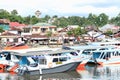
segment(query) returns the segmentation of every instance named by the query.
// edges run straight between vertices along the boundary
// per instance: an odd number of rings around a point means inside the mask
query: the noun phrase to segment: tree
[[[98,17],[97,21],[97,25],[100,27],[101,27],[108,23],[108,18],[109,18],[105,13],[101,13]]]
[[[78,16],[70,16],[72,17],[68,17],[69,25],[77,25],[81,26],[82,25],[81,20],[82,22],[82,18]]]
[[[0,19],[9,19],[9,17],[10,13],[7,11],[3,9],[0,9]]]
[[[48,38],[49,39],[50,39],[50,38],[52,34],[51,30],[50,32],[49,30],[46,35]],[[49,41],[48,39],[48,47],[49,45]]]
[[[46,35],[47,37],[51,37],[52,33],[51,31],[48,31]]]
[[[35,24],[39,22],[39,20],[36,16],[32,16],[31,18],[30,16],[30,24]]]
[[[68,35],[70,36],[71,35],[75,35],[73,36],[77,37],[81,35],[86,33],[86,31],[85,30],[80,28],[80,27],[73,29],[67,32]]]
[[[110,23],[114,24],[118,26],[120,26],[120,13],[115,17],[113,17],[110,21]]]
[[[69,25],[68,20],[68,19],[64,17],[59,17],[61,18],[57,19],[58,21],[58,25],[59,27],[63,27],[63,28]]]
[[[27,24],[31,24],[32,23],[31,20],[31,16],[30,15],[24,18],[24,23]]]
[[[11,15],[17,15],[18,14],[17,10],[12,10],[11,13]]]
[[[69,36],[73,35],[73,31],[71,30],[67,32],[68,37]]]
[[[44,18],[47,23],[51,17],[49,15],[45,15],[45,17]]]
[[[110,36],[114,33],[113,32],[109,30],[106,32],[104,33],[108,36]]]
[[[0,25],[0,33],[4,32],[2,25],[1,27]]]
[[[94,14],[90,13],[87,19],[87,24],[89,25],[93,25],[91,26],[95,25],[97,16]]]

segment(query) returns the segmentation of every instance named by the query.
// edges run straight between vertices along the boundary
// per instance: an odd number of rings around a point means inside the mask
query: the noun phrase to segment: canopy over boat
[[[23,50],[2,50],[2,52],[11,52],[12,55],[27,56],[38,55],[54,54],[63,53],[72,52],[76,52],[78,50],[65,50],[61,49],[55,50],[48,49],[44,50],[32,49],[27,49]]]

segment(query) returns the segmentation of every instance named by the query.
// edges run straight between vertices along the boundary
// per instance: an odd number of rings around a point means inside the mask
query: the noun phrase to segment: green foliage
[[[2,25],[1,27],[0,25],[0,33],[4,32]]]
[[[52,34],[51,30],[50,32],[49,30],[46,35],[48,37],[50,37]]]
[[[12,12],[11,10],[11,15],[17,15],[18,14],[17,10],[13,10]]]
[[[113,34],[113,32],[112,31],[108,30],[105,34],[109,36]]]
[[[69,36],[74,35],[76,37],[77,37],[87,32],[85,30],[80,28],[80,27],[73,29],[67,32],[67,33]]]
[[[120,26],[120,13],[115,17],[113,17],[110,21],[110,23],[114,24],[118,26]]]
[[[21,23],[28,24],[35,24],[39,22],[49,22],[49,20],[51,20],[50,23],[57,26],[58,27],[65,27],[69,25],[78,25],[82,27],[89,26],[94,26],[98,28],[98,27],[102,27],[104,25],[108,23],[110,23],[120,26],[120,14],[119,14],[115,17],[114,17],[109,20],[109,16],[108,16],[104,13],[102,13],[98,15],[96,15],[91,13],[87,16],[89,17],[72,16],[66,17],[61,16],[63,17],[57,17],[59,16],[55,15],[52,17],[51,17],[48,15],[43,16],[45,17],[39,18],[34,15],[33,16],[29,15],[25,17],[20,16],[18,12],[16,11],[18,10],[13,10],[10,12],[7,11],[3,9],[0,9],[0,19],[8,19],[13,22],[17,22],[16,21]]]
[[[67,32],[68,36],[69,36],[73,35],[73,31],[71,30]]]

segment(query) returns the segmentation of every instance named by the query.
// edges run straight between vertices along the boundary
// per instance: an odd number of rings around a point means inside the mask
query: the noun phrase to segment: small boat
[[[120,64],[120,49],[110,49],[112,50],[107,50],[97,51],[93,52],[91,59],[90,60],[89,59],[87,63],[91,63],[98,64],[104,66],[108,66],[113,65]]]
[[[17,56],[21,56],[21,60],[19,62],[19,67],[15,70],[18,74],[22,75],[26,73],[29,73],[30,75],[41,74],[46,74],[53,73],[64,72],[69,71],[76,70],[77,66],[79,65],[81,61],[74,61],[72,57],[71,56],[61,55],[63,54],[73,52],[75,52],[75,50],[58,50],[56,51],[41,51],[43,52],[37,51],[29,52],[22,54],[21,54]]]
[[[46,74],[51,73],[64,72],[74,70],[76,70],[76,68],[80,63],[82,61],[78,60],[73,60],[76,58],[72,56],[70,56],[67,54],[72,52],[73,55],[73,52],[76,52],[76,50],[61,50],[55,49],[57,50],[48,49],[44,50],[46,49],[41,50],[37,49],[31,50],[33,49],[28,49],[24,50],[4,50],[0,53],[4,53],[5,56],[5,52],[7,54],[5,60],[3,60],[5,64],[2,63],[0,64],[7,65],[6,70],[10,72],[14,72],[18,74],[22,75],[26,73],[28,73],[32,75],[37,74]],[[7,60],[7,56],[9,57]]]
[[[109,50],[116,49],[115,46],[96,46],[87,45],[83,46],[75,46],[65,47],[65,49],[74,50],[76,50],[80,52],[78,53],[80,58],[82,58],[80,60],[82,61],[78,67],[76,68],[80,70],[85,70],[86,63],[87,65],[89,60],[90,61],[92,56],[94,54],[92,53],[96,51],[100,51]],[[90,62],[89,63],[92,64]],[[91,66],[93,65],[89,65]]]
[[[82,59],[82,61],[85,60],[90,59],[92,55],[92,52],[97,51],[104,50],[115,49],[115,46],[98,46],[86,45],[82,46],[84,45],[77,45],[75,46],[63,46],[63,49],[68,50],[77,50],[77,53],[81,61]]]
[[[7,71],[12,72],[16,69],[17,69],[19,65],[16,63],[19,63],[21,57],[16,54],[21,53],[19,55],[26,52],[26,51],[30,52],[28,51],[52,51],[53,49],[53,51],[58,49],[60,48],[46,48],[42,47],[44,48],[32,48],[24,49],[20,49],[10,50],[12,49],[8,50],[1,50],[0,53],[0,72],[4,72]]]

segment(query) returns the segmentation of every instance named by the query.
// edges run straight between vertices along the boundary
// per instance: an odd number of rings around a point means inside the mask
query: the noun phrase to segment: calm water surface
[[[106,67],[94,66],[86,66],[86,70],[80,70],[67,72],[61,73],[50,74],[42,75],[33,75],[35,76],[31,75],[27,75],[21,76],[14,74],[14,75],[7,73],[0,73],[0,80],[120,80],[120,65],[118,66],[111,66],[107,67],[106,65]]]

